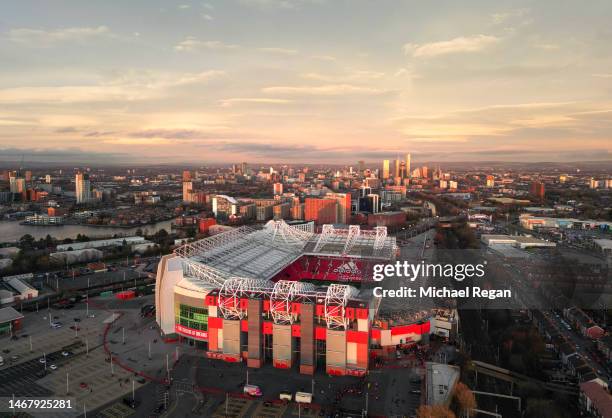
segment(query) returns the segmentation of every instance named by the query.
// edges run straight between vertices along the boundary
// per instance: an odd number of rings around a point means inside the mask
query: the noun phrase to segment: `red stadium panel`
[[[208,306],[217,306],[217,297],[215,296],[206,296],[205,299],[205,305]]]
[[[367,343],[365,344],[358,344],[357,347],[357,365],[361,367],[366,368],[368,363],[368,345]]]
[[[208,342],[208,349],[212,351],[217,351],[218,349],[218,329],[214,328],[213,329],[209,329]]]
[[[209,317],[208,320],[208,327],[211,328],[222,329],[223,327],[223,319],[219,317]]]
[[[359,331],[355,331],[350,330],[346,331],[346,339],[347,343],[352,342],[360,344],[368,344],[368,332],[366,331],[361,332]]]
[[[345,311],[345,316],[349,319],[355,319],[355,309],[350,307],[347,307]]]
[[[358,319],[367,319],[368,317],[369,312],[368,309],[357,308],[356,311],[356,315]]]
[[[322,327],[316,327],[315,332],[315,338],[318,340],[326,340],[326,328]]]
[[[292,325],[291,327],[292,337],[301,337],[301,329],[300,325]]]
[[[415,324],[393,327],[391,329],[391,335],[399,335],[416,334],[420,335],[430,333],[430,325],[429,321],[422,324]]]
[[[289,369],[290,367],[290,361],[288,360],[274,360],[273,362],[273,366],[276,368],[285,369]]]
[[[267,335],[272,335],[273,333],[273,323],[269,321],[264,321],[263,324],[263,333]]]
[[[241,331],[244,332],[248,332],[248,321],[246,320],[241,320],[241,324],[240,322],[241,327]]]

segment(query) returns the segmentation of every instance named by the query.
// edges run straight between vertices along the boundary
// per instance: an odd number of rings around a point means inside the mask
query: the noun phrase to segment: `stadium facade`
[[[297,369],[302,373],[311,374],[319,367],[334,375],[364,375],[374,351],[394,350],[397,344],[421,341],[422,337],[435,331],[435,317],[426,315],[411,323],[389,325],[377,316],[381,300],[373,296],[370,284],[374,264],[393,261],[398,253],[395,237],[388,236],[385,226],[365,231],[354,225],[344,229],[324,224],[321,233],[315,233],[313,222],[289,226],[285,221],[271,221],[261,228],[243,226],[177,248],[172,255],[164,256],[159,264],[156,285],[156,316],[162,333],[169,338],[187,339],[203,349],[207,356],[230,362],[246,362],[249,367],[260,367],[267,362],[278,368]]]

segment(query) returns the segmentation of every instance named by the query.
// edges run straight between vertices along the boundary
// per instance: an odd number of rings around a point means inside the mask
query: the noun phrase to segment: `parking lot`
[[[22,329],[16,332],[14,337],[7,336],[0,339],[5,364],[0,369],[0,396],[37,397],[65,399],[74,399],[75,407],[70,411],[27,412],[35,416],[76,416],[83,413],[83,408],[92,413],[97,409],[109,407],[125,398],[131,398],[133,390],[138,395],[147,383],[146,379],[135,375],[133,371],[143,371],[157,377],[165,377],[166,354],[172,362],[172,356],[176,351],[172,345],[162,344],[156,329],[151,328],[153,318],[140,318],[140,305],[152,302],[150,297],[139,300],[123,301],[112,298],[93,298],[88,311],[82,302],[72,309],[41,309],[37,312],[26,313],[22,323]],[[116,362],[129,365],[130,371],[116,363],[112,365],[103,345],[104,330],[114,312],[123,315],[112,326],[108,334],[109,346]],[[50,323],[62,323],[59,328],[50,327]]]
[[[279,402],[280,391],[288,391],[294,394],[298,391],[312,393],[313,377],[299,374],[298,370],[280,370],[267,365],[259,369],[249,369],[249,384],[257,385],[262,389],[263,395],[261,399],[241,399],[240,395],[246,382],[246,367],[242,364],[234,364],[208,359],[200,355],[194,356],[186,355],[181,358],[173,375],[176,382],[195,383],[194,391],[204,392],[206,397],[216,399],[216,405],[206,411],[212,416],[225,413],[225,397],[228,393],[228,415],[239,417],[257,417],[326,416],[341,412],[358,416],[366,406],[366,397],[369,414],[381,416],[412,416],[420,403],[421,395],[422,370],[418,368],[404,367],[372,370],[366,378],[347,377],[330,377],[321,370],[314,377],[314,389],[313,406],[303,405],[299,411],[296,403],[286,404]],[[194,398],[185,396],[180,399],[180,404],[171,416],[198,416],[191,412],[194,405]]]

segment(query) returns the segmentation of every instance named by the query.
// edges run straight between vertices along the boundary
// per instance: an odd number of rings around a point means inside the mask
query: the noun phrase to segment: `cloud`
[[[350,72],[339,74],[324,74],[313,72],[300,74],[302,78],[326,82],[345,82],[364,81],[380,79],[384,77],[386,73],[382,72],[365,70],[355,70]]]
[[[326,61],[333,62],[337,60],[336,57],[329,55],[314,55],[310,57],[313,58],[311,59],[322,61]]]
[[[530,9],[525,8],[521,9],[518,9],[505,12],[496,13],[491,15],[491,20],[494,25],[498,25],[506,22],[510,20],[518,18],[522,18],[530,14]]]
[[[182,4],[177,7],[182,10],[186,10],[191,8],[191,6],[187,4]]]
[[[242,3],[251,6],[253,6],[265,9],[275,8],[278,9],[297,9],[306,4],[321,4],[325,2],[325,0],[241,0]]]
[[[210,14],[203,13],[202,12],[201,17],[206,20],[211,21],[214,19]]]
[[[265,47],[263,48],[258,48],[258,51],[274,54],[290,56],[294,56],[298,54],[298,51],[294,49],[289,49],[273,47]]]
[[[54,163],[77,162],[81,164],[96,163],[103,163],[107,165],[119,164],[131,160],[133,157],[126,153],[114,153],[104,152],[84,151],[79,148],[71,147],[66,148],[58,147],[52,148],[8,148],[0,149],[0,161],[18,161],[24,156],[28,163],[39,162],[52,162]]]
[[[293,101],[285,99],[269,98],[231,98],[225,99],[220,101],[220,105],[223,107],[230,107],[239,104],[287,104]]]
[[[98,26],[96,27],[75,27],[50,30],[23,28],[11,29],[8,33],[8,39],[17,43],[42,47],[61,42],[84,42],[96,38],[113,36],[108,27],[104,26]]]
[[[612,73],[596,73],[591,75],[592,77],[601,78],[612,78]]]
[[[150,130],[138,131],[129,133],[128,136],[133,138],[148,139],[154,138],[171,139],[180,139],[184,140],[195,139],[202,139],[206,138],[207,134],[202,131],[193,129],[148,129]]]
[[[112,73],[112,78],[105,81],[104,85],[119,86],[135,89],[147,89],[152,90],[199,83],[207,83],[213,80],[225,76],[227,72],[220,70],[208,70],[195,73],[160,73],[152,71],[144,71],[128,70],[126,71],[116,71]]]
[[[535,44],[534,47],[539,49],[546,50],[559,50],[560,48],[560,46],[556,44],[550,43],[537,43],[539,44]]]
[[[19,126],[24,126],[31,125],[35,122],[34,121],[30,119],[18,118],[5,118],[1,116],[0,117],[0,126],[12,126],[10,127]]]
[[[187,73],[172,81],[172,80],[167,83],[170,86],[177,86],[189,84],[200,83],[206,83],[212,80],[217,79],[226,75],[225,71],[217,70],[209,70],[198,73]]]
[[[296,95],[319,96],[334,96],[356,94],[380,94],[387,91],[370,87],[359,86],[348,84],[328,84],[330,85],[308,86],[276,86],[266,87],[262,89],[262,93],[284,95]]]
[[[55,86],[29,86],[0,89],[0,103],[10,104],[29,103],[42,104],[40,103],[61,104],[95,102],[132,101],[150,99],[161,96],[163,91],[170,88],[201,83],[204,84],[225,75],[225,71],[209,70],[198,73],[190,73],[157,75],[148,73],[144,74],[124,73],[105,84],[95,85]]]
[[[536,140],[541,148],[554,145],[558,148],[566,144],[575,144],[578,138],[586,146],[608,139],[612,120],[612,105],[603,103],[598,105],[578,102],[535,102],[506,105],[498,105],[468,109],[427,116],[403,117],[390,121],[410,142],[468,142],[474,145],[487,145],[489,140],[512,148],[520,144],[534,144]]]
[[[42,87],[21,87],[4,89],[0,90],[0,103],[10,104],[27,103],[45,103],[58,104],[92,102],[125,101],[137,100],[149,96],[144,92],[133,91],[117,86],[63,86],[55,87],[46,86]]]
[[[112,139],[106,139],[101,142],[106,144],[123,145],[132,145],[153,146],[172,145],[174,141],[164,138],[116,138]]]
[[[175,50],[184,52],[187,51],[191,51],[203,49],[212,50],[234,50],[240,47],[234,44],[228,44],[221,41],[212,40],[206,41],[202,41],[192,36],[188,36],[174,47]]]
[[[481,34],[467,37],[458,37],[447,41],[443,41],[419,44],[408,43],[404,45],[404,52],[408,55],[418,58],[424,58],[456,53],[467,53],[478,52],[490,47],[500,41],[500,38],[493,36]]]

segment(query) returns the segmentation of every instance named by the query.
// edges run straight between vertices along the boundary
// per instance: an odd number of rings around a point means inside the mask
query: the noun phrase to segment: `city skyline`
[[[612,5],[600,0],[585,5],[550,2],[472,2],[431,6],[407,1],[381,5],[360,1],[302,0],[238,0],[221,2],[136,2],[121,6],[98,3],[83,5],[67,1],[49,5],[30,1],[0,5],[0,56],[4,57],[0,78],[0,160],[55,161],[135,163],[227,163],[231,161],[305,163],[348,163],[390,160],[410,152],[414,161],[518,161],[522,162],[611,160],[612,126],[612,59],[609,53],[612,35],[608,26]]]

